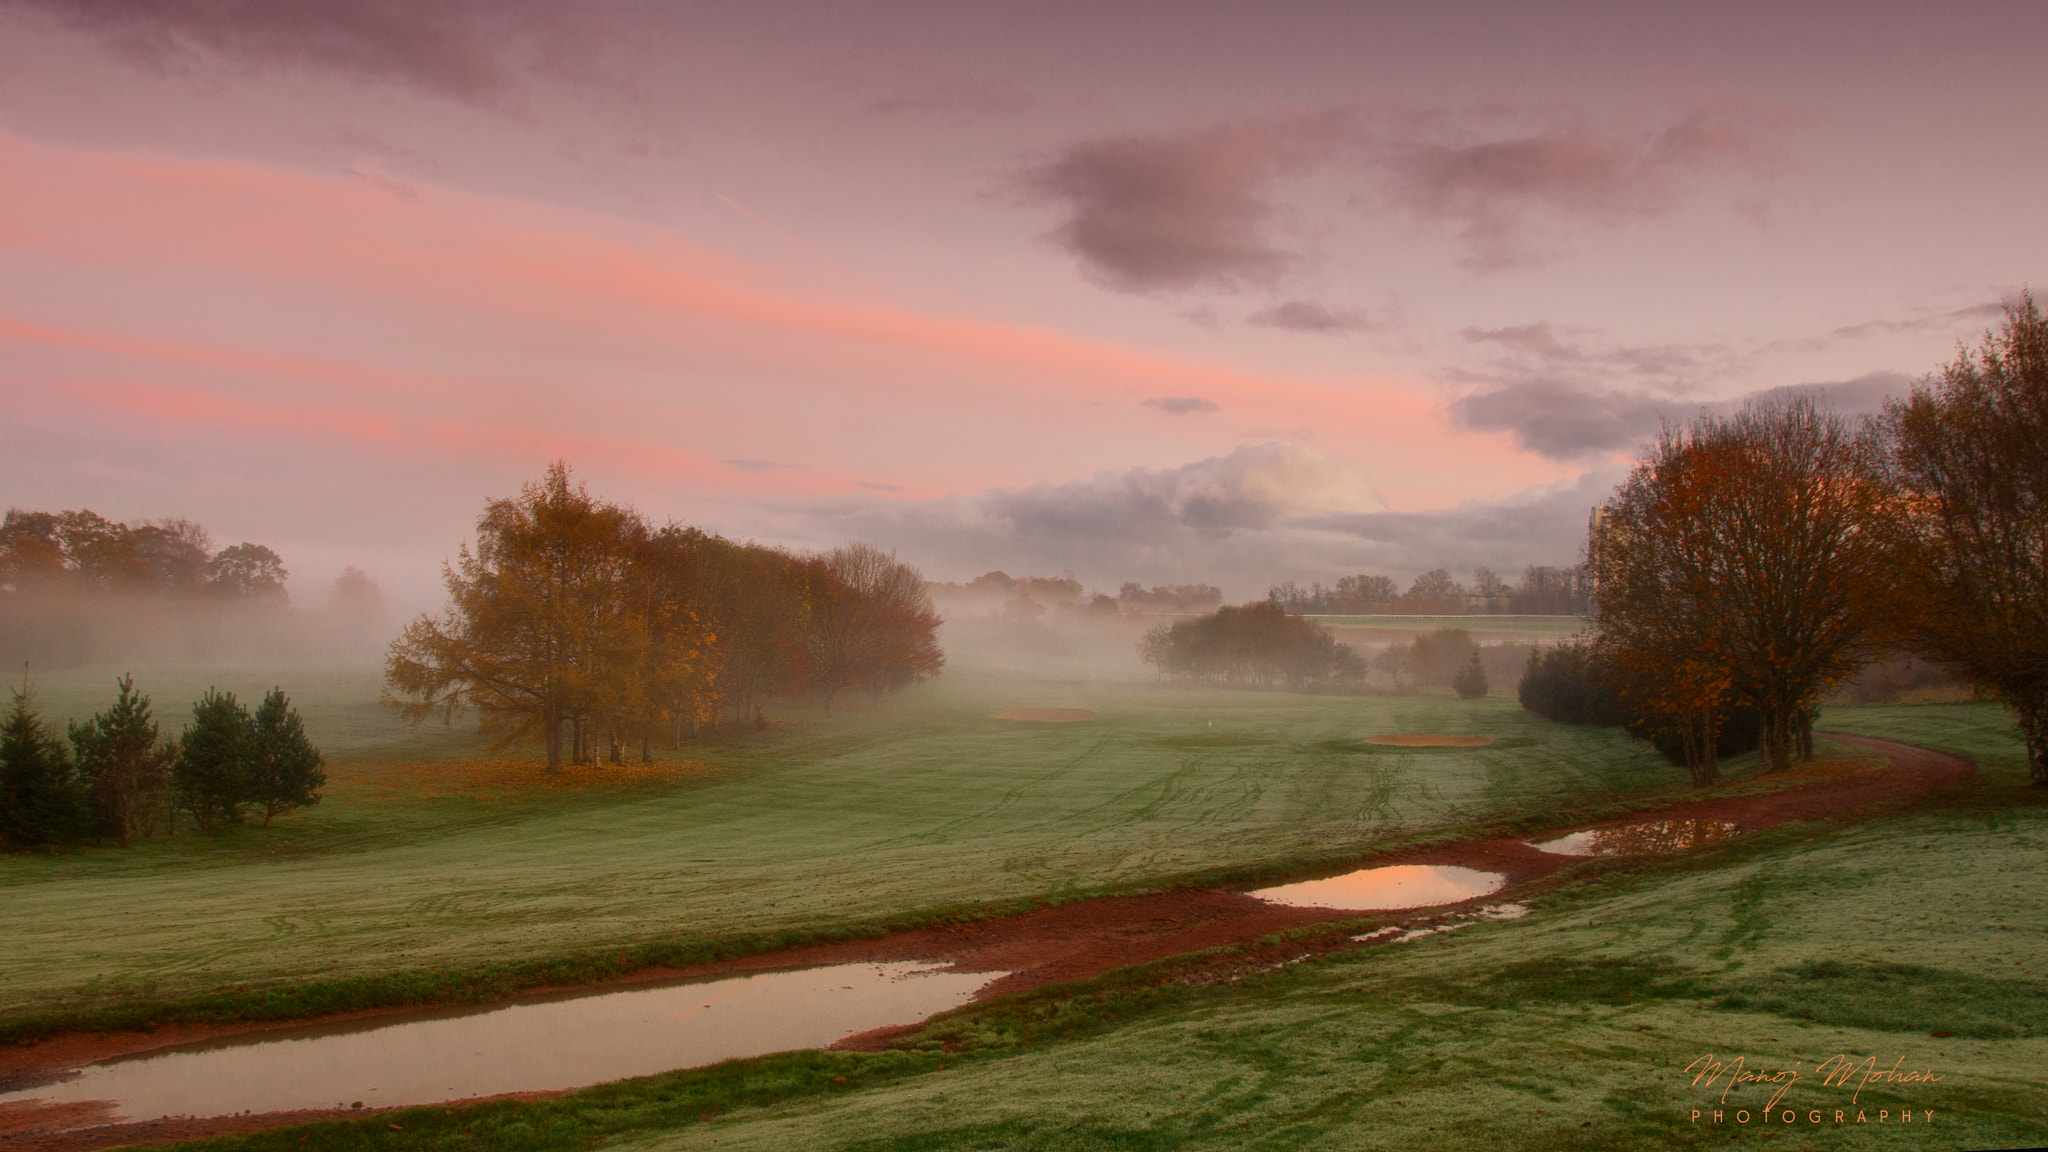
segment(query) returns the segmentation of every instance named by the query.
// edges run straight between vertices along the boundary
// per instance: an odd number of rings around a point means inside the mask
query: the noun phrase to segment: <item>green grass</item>
[[[137,679],[160,703],[214,684],[284,685],[330,750],[332,786],[323,805],[213,840],[188,834],[130,848],[0,857],[0,1020],[131,1020],[138,1007],[249,991],[252,1006],[304,984],[363,984],[395,973],[454,972],[458,982],[500,987],[502,965],[572,963],[644,950],[875,931],[881,921],[1146,887],[1352,855],[1422,828],[1547,813],[1682,789],[1682,774],[1618,732],[1553,726],[1499,698],[1466,703],[1449,697],[1326,697],[982,678],[939,682],[881,709],[799,714],[768,734],[690,749],[696,765],[677,782],[569,789],[472,788],[455,775],[474,740],[432,732],[413,756],[365,698],[375,684],[277,675]],[[1348,741],[1387,732],[1441,731],[1495,736],[1488,749],[1357,752]],[[1097,721],[1037,726],[992,720],[990,713],[1015,705],[1090,707]],[[47,703],[92,699],[89,680],[63,685],[50,678]]]
[[[2004,882],[2040,875],[2048,800],[2020,791],[1996,824],[1969,803],[1838,826],[1789,827],[1610,872],[1535,900],[1527,917],[1280,966],[1240,949],[1169,961],[944,1015],[882,1056],[801,1053],[631,1081],[534,1105],[426,1109],[213,1143],[220,1149],[589,1147],[642,1150],[1118,1149],[1695,1148],[1737,1141],[1806,1149],[2023,1147],[2048,1142],[2048,1087],[2043,1080],[2048,912],[2030,890]],[[1799,1120],[1765,1127],[1755,1116],[1773,1088],[1696,1086],[1686,1066],[1704,1056],[1803,1073],[1784,1098]],[[1815,1068],[1834,1056],[1938,1074],[1940,1081],[1850,1088],[1824,1085]],[[1896,1122],[1903,1107],[1915,1109],[1914,1129]]]
[[[1994,1147],[2048,1143],[2048,908],[2038,888],[2048,857],[2048,790],[2029,788],[2011,721],[1989,705],[1830,709],[1821,726],[1946,746],[1977,759],[1978,777],[1927,804],[1848,824],[1782,826],[1663,860],[1589,866],[1514,919],[1275,967],[1269,953],[1222,949],[944,1015],[884,1055],[799,1052],[624,1082],[547,1101],[419,1109],[204,1143],[212,1148],[1009,1149],[1693,1148],[1737,1140],[1794,1148]],[[321,819],[358,829],[305,857],[272,857],[253,829],[219,844],[181,842],[147,866],[112,852],[6,861],[0,931],[86,949],[76,924],[43,938],[13,899],[27,893],[83,916],[114,895],[168,947],[206,921],[150,906],[146,878],[231,902],[237,892],[288,896],[315,887],[347,905],[306,941],[253,947],[330,960],[354,938],[436,947],[527,928],[535,954],[600,939],[579,914],[524,920],[557,884],[576,890],[594,919],[625,927],[642,900],[686,915],[648,929],[645,947],[846,925],[881,910],[1052,898],[1104,882],[1135,885],[1388,842],[1450,823],[1557,821],[1565,804],[1624,806],[1677,786],[1680,774],[1615,734],[1553,727],[1496,701],[1163,692],[1017,683],[954,686],[887,712],[805,723],[708,753],[721,768],[684,785],[565,793],[548,805],[486,797],[406,805],[364,794],[271,834],[318,840]],[[1798,1124],[1734,1126],[1733,1109],[1759,1107],[1765,1090],[1696,1088],[1684,1067],[1707,1053],[1774,1069],[1842,1055],[1941,1074],[1938,1083],[1866,1086],[1857,1105],[1810,1075],[1787,1095]],[[513,899],[377,905],[375,885],[413,883],[432,896],[436,866]],[[1370,751],[1352,742],[1385,730],[1492,734],[1489,748]],[[1093,707],[1096,723],[1040,727],[981,720],[999,707],[1025,705]],[[1936,1113],[1924,1129],[1896,1124],[1904,1106]],[[1732,1118],[1718,1129],[1689,1116],[1719,1106]],[[91,999],[53,979],[57,999]]]

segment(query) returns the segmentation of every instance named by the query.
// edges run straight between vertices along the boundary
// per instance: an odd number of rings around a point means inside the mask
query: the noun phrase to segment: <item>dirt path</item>
[[[705,979],[769,970],[872,961],[909,960],[949,963],[961,971],[1009,973],[980,990],[978,1002],[1221,945],[1245,944],[1288,928],[1382,916],[1388,924],[1435,920],[1462,909],[1513,900],[1530,885],[1579,858],[1544,853],[1519,840],[1488,840],[1370,855],[1343,869],[1394,864],[1451,864],[1502,873],[1506,882],[1500,892],[1460,903],[1396,913],[1283,907],[1229,889],[1181,889],[1139,896],[1091,899],[975,924],[907,931],[883,938],[794,949],[682,970],[650,970],[588,990],[621,990],[658,981]],[[1963,780],[1974,770],[1967,760],[1916,746],[1869,737],[1816,733],[1830,740],[1880,754],[1887,762],[1798,768],[1781,778],[1794,786],[1763,795],[1704,797],[1633,815],[1626,823],[1695,819],[1724,821],[1750,833],[1790,821],[1836,818],[1875,803],[1903,799]],[[279,1126],[362,1112],[297,1112],[102,1125],[89,1106],[0,1105],[0,1147],[31,1152],[74,1152],[128,1143],[156,1143]],[[0,1050],[0,1090],[111,1057],[201,1040],[261,1034],[306,1023],[293,1021],[253,1026],[166,1027],[153,1032],[62,1036],[31,1046]],[[1286,946],[1286,958],[1354,945],[1344,933]],[[873,1050],[910,1025],[854,1036],[839,1047]],[[404,1018],[417,1010],[353,1013],[353,1018]],[[1232,964],[1260,961],[1256,955],[1235,957]]]

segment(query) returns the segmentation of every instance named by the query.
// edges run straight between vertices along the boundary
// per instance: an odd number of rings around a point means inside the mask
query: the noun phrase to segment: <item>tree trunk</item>
[[[562,768],[563,720],[559,710],[551,708],[546,714],[545,725],[545,739],[547,758],[547,772],[551,775],[559,774]]]
[[[1791,735],[1790,728],[1790,717],[1787,710],[1775,705],[1761,709],[1762,751],[1767,772],[1779,772],[1789,768]]]
[[[644,765],[652,764],[651,745],[650,738],[643,733],[640,744],[640,762]]]
[[[2048,720],[2048,708],[2044,708],[2044,702],[2037,699],[2023,699],[2015,695],[2010,697],[2016,718],[2022,731],[2027,754],[2030,778],[2033,784],[2048,786],[2048,729],[2044,729],[2044,720]]]
[[[1710,710],[1703,710],[1698,715],[1698,740],[1700,765],[1694,772],[1694,784],[1698,787],[1709,787],[1718,780],[1718,731],[1720,726],[1717,714]]]
[[[1814,758],[1813,727],[1813,709],[1808,708],[1799,710],[1796,716],[1797,755],[1800,762],[1811,762]]]

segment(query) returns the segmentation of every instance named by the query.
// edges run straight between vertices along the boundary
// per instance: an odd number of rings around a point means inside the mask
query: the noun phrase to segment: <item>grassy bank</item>
[[[1682,788],[1681,774],[1620,733],[1553,726],[1499,698],[1468,703],[1445,697],[1318,697],[981,677],[934,684],[882,708],[795,715],[766,734],[700,746],[645,770],[581,770],[560,783],[535,783],[534,764],[485,758],[468,738],[429,730],[416,746],[355,689],[272,674],[244,678],[290,691],[332,759],[327,802],[263,828],[61,854],[0,856],[0,1021],[248,993],[263,995],[441,969],[492,983],[503,967],[755,939],[862,932],[894,916],[1068,897],[1351,853],[1420,828],[1593,806]],[[1373,733],[1417,731],[1492,735],[1492,748],[1387,752],[1359,742]],[[1092,708],[1099,719],[1072,725],[1023,725],[988,718],[1015,705]],[[98,698],[85,681],[77,691],[53,684],[46,703]],[[139,675],[166,715],[174,693]]]
[[[2048,1092],[2035,1070],[2048,1054],[2048,912],[2032,890],[2048,859],[2048,794],[2026,786],[2015,737],[1993,708],[1932,706],[1831,712],[1830,726],[1942,744],[1978,758],[1979,778],[1933,805],[1842,826],[1795,825],[1611,873],[1533,900],[1528,916],[1282,966],[1218,967],[1218,956],[1188,958],[945,1016],[885,1055],[797,1053],[613,1085],[544,1103],[422,1110],[211,1143],[221,1149],[612,1147],[622,1149],[1102,1149],[1691,1148],[1732,1143],[1811,1149],[2020,1147],[2048,1142]],[[1687,1066],[1703,1056],[1798,1072],[1767,1128],[1759,1113],[1777,1086],[1695,1085]],[[1929,1082],[1828,1086],[1815,1068],[1836,1055],[1941,1077]]]

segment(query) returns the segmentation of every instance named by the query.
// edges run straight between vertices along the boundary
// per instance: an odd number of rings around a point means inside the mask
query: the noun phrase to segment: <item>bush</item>
[[[1464,666],[1452,677],[1451,685],[1461,698],[1474,699],[1483,697],[1488,694],[1489,687],[1484,668],[1481,664],[1479,651],[1474,648]]]
[[[1615,693],[1598,679],[1589,648],[1583,644],[1570,644],[1547,649],[1534,649],[1518,686],[1518,698],[1523,708],[1560,723],[1620,726],[1631,720]]]

